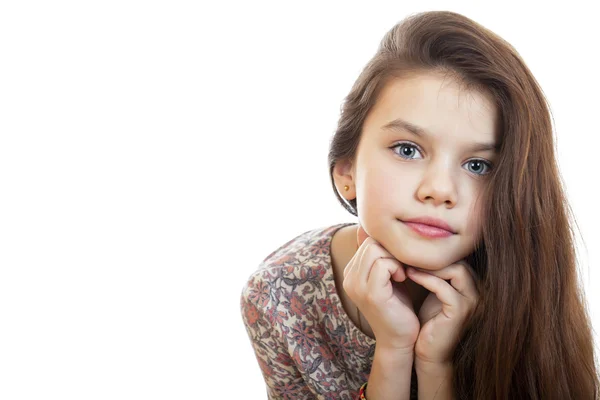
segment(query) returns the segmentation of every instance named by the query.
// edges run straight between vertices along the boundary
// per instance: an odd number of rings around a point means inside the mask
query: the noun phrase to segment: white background
[[[522,2],[509,3],[410,2],[270,2],[123,1],[5,1],[0,7],[0,399],[121,399],[266,398],[263,380],[242,322],[239,304],[242,285],[266,255],[303,231],[356,220],[337,203],[329,183],[327,153],[342,101],[387,30],[411,12],[444,9],[460,12],[498,33],[517,49],[540,83],[551,104],[557,130],[560,167],[586,248],[580,242],[580,270],[596,331],[600,323],[598,179],[598,26],[594,12],[572,0],[567,8]]]

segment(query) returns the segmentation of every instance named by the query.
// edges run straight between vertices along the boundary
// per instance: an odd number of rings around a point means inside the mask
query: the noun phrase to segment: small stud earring
[[[349,186],[347,185],[344,186],[345,191],[348,191],[349,190]]]

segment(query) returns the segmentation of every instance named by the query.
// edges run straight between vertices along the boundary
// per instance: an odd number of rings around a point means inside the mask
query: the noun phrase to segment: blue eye
[[[419,157],[414,157],[415,152],[416,153],[420,155],[421,154],[417,146],[411,144],[405,143],[400,143],[390,147],[393,149],[400,148],[400,153],[393,151],[401,157],[407,159],[418,159],[423,158],[422,155]]]
[[[404,142],[402,143],[398,143],[390,147],[393,149],[394,153],[404,159],[410,160],[415,159],[422,159],[423,157],[421,151],[417,145],[409,143]],[[491,171],[492,167],[491,163],[482,159],[473,159],[466,162],[463,166],[467,164],[467,170],[472,173],[476,175],[486,175]],[[395,150],[399,147],[399,151]]]
[[[467,169],[471,172],[472,172],[479,175],[485,175],[489,173],[491,169],[491,165],[490,163],[480,159],[475,159],[467,161],[464,165],[468,165]],[[474,168],[469,168],[472,167]]]

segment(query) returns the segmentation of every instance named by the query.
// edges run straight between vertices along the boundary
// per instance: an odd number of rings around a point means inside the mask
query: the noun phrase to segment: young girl
[[[344,103],[338,126],[330,145],[329,166],[334,193],[345,208],[359,220],[357,224],[340,224],[303,233],[271,253],[246,283],[241,298],[242,316],[267,385],[268,398],[287,399],[598,399],[598,383],[591,323],[578,285],[570,213],[557,168],[549,109],[540,87],[516,51],[494,33],[462,15],[451,12],[426,12],[407,18],[385,34],[378,51],[361,73]]]

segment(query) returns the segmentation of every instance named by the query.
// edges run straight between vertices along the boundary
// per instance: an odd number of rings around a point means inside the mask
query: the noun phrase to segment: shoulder
[[[320,393],[322,398],[353,398],[359,385],[368,377],[374,349],[374,345],[365,344],[357,328],[352,328],[351,322],[344,316],[341,304],[337,298],[330,255],[331,240],[335,232],[347,224],[339,224],[329,227],[307,231],[286,242],[262,261],[257,270],[249,277],[242,294],[242,313],[245,325],[255,350],[264,363],[268,377],[274,364],[291,372],[295,379],[301,378],[313,393]]]
[[[253,285],[264,284],[271,285],[277,283],[285,282],[292,283],[288,279],[301,278],[306,277],[310,269],[318,269],[319,266],[325,266],[331,264],[331,240],[335,232],[339,229],[348,224],[338,224],[332,226],[317,228],[303,233],[289,240],[268,255],[259,265],[257,269],[251,275],[246,283],[244,290],[252,289]]]
[[[348,224],[338,224],[331,226],[323,227],[307,231],[295,237],[279,247],[265,258],[258,268],[283,266],[288,265],[291,260],[298,262],[303,262],[309,259],[314,259],[321,256],[325,257],[329,255],[329,246],[332,238],[335,232]]]
[[[326,296],[326,286],[334,284],[331,266],[330,247],[333,234],[339,229],[348,224],[339,224],[304,232],[283,244],[265,258],[247,280],[242,290],[241,307],[248,323],[257,322],[258,317],[263,317],[265,321],[275,325],[285,324],[286,320],[293,316],[300,318],[306,311],[307,306],[312,306],[315,301]],[[320,292],[321,295],[315,296],[315,292]]]

